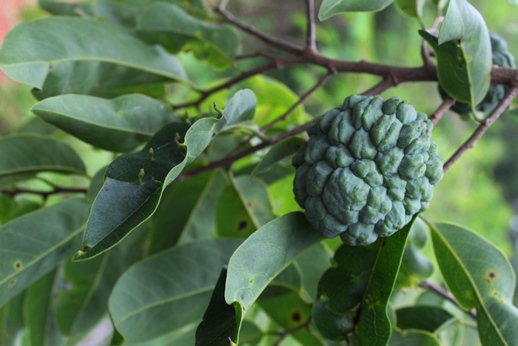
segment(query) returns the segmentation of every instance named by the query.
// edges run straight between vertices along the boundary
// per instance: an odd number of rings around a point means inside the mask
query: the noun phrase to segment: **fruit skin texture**
[[[395,97],[385,101],[379,97],[353,96],[346,97],[342,106],[329,110],[308,132],[310,138],[295,155],[292,162],[296,169],[294,192],[297,203],[304,209],[306,218],[324,237],[333,238],[339,235],[344,242],[350,245],[366,245],[372,243],[380,236],[390,236],[409,222],[413,215],[426,209],[432,197],[433,187],[443,176],[442,161],[438,155],[437,147],[431,139],[432,124],[425,113],[417,113],[411,105]]]
[[[492,50],[492,64],[500,67],[509,68],[516,67],[514,57],[508,50],[507,42],[498,35],[491,33],[490,38]],[[490,86],[486,95],[482,101],[474,108],[478,111],[486,113],[494,109],[498,103],[505,95],[507,88],[506,86],[499,84]],[[469,104],[457,102],[450,109],[461,115],[471,115],[471,108]],[[443,99],[448,95],[443,89],[439,87],[439,91]]]

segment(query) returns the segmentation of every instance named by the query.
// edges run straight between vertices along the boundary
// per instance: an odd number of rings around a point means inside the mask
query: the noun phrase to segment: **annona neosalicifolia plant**
[[[372,243],[380,236],[390,236],[409,222],[413,215],[426,209],[432,197],[433,187],[442,177],[442,161],[438,155],[436,144],[431,139],[432,124],[426,114],[416,111],[412,105],[395,97],[384,101],[381,97],[354,96],[346,97],[343,105],[327,112],[318,123],[308,130],[309,141],[304,144],[292,160],[296,170],[294,191],[297,202],[305,211],[306,217],[313,227],[325,237],[332,238],[339,235],[344,242],[350,245],[366,245]]]
[[[498,35],[491,33],[490,35],[490,39],[492,51],[492,63],[497,66],[506,68],[515,67],[515,60],[513,55],[509,52],[507,42]],[[483,112],[488,112],[492,110],[504,96],[507,89],[506,85],[495,84],[490,86],[486,95],[482,101],[475,107],[476,111]],[[456,102],[450,109],[461,115],[471,115],[471,108],[469,104],[460,102]],[[442,98],[447,96],[446,92],[439,86],[439,90]]]

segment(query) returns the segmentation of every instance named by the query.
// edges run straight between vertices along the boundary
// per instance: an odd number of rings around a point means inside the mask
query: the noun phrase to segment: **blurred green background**
[[[518,116],[505,113],[471,151],[455,164],[435,190],[435,196],[426,215],[429,219],[452,221],[469,227],[499,246],[510,257],[513,252],[510,228],[510,221],[514,213],[513,203],[518,204],[518,185],[516,181],[518,165],[515,159],[518,146]],[[318,23],[317,34],[318,47],[321,53],[331,57],[347,60],[364,60],[402,66],[417,66],[421,64],[420,49],[421,39],[417,32],[420,27],[419,22],[403,16],[393,5],[378,13],[361,13],[336,16],[322,23]],[[242,0],[230,2],[228,8],[237,17],[273,35],[302,46],[305,28],[304,1],[262,1]],[[364,91],[371,87],[379,79],[366,75],[339,74],[332,77],[325,86],[311,96],[305,104],[306,113],[316,116],[340,104],[347,95]],[[0,135],[5,136],[16,131],[33,118],[29,108],[36,103],[28,88],[14,83],[5,83],[0,86]],[[483,15],[490,30],[506,39],[513,54],[518,57],[518,6],[511,1],[503,0],[488,2],[479,0],[471,2]],[[455,113],[447,113],[434,130],[434,138],[440,149],[441,155],[445,161],[469,136],[478,125],[472,121],[463,121]],[[436,83],[407,83],[384,92],[381,96],[388,98],[396,95],[414,105],[417,110],[431,114],[440,103]],[[300,66],[288,68],[268,74],[287,85],[299,95],[312,87],[325,72],[321,69]],[[182,54],[181,58],[190,77],[196,84],[203,85],[217,78],[221,78],[238,73],[214,71],[193,59],[190,54]],[[90,147],[71,139],[72,143],[86,161],[90,174],[94,174],[96,170],[113,158],[105,153],[93,151]],[[265,47],[249,36],[243,34],[243,53],[251,53]],[[46,15],[34,6],[27,6],[22,13],[22,21]],[[182,99],[188,91],[178,87],[171,87],[168,100]],[[427,6],[425,10],[425,23],[428,28],[432,25],[435,14],[433,7]],[[261,63],[261,59],[242,61],[241,67],[246,68]],[[321,1],[316,1],[317,9]]]

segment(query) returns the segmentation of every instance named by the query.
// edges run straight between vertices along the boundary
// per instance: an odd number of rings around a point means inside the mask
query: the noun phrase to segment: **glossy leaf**
[[[242,311],[226,303],[224,298],[225,286],[227,275],[227,269],[225,266],[222,270],[212,294],[209,304],[203,316],[203,320],[198,326],[196,333],[196,345],[202,346],[207,345],[220,346],[227,346],[232,341],[238,339]]]
[[[152,254],[179,244],[185,244],[193,241],[211,238],[215,233],[215,212],[219,197],[227,184],[225,175],[220,169],[181,181],[176,181],[165,191],[158,208],[151,220],[153,233],[148,253]]]
[[[0,177],[6,177],[22,175],[27,179],[32,174],[48,171],[72,174],[85,174],[85,167],[81,159],[74,150],[67,145],[59,141],[48,138],[31,135],[17,135],[8,137],[0,138]]]
[[[296,153],[300,148],[305,141],[299,137],[290,137],[271,147],[271,148],[265,156],[261,161],[254,169],[251,174],[253,176],[266,172],[276,165],[279,161]]]
[[[123,96],[110,100],[84,95],[64,95],[48,98],[33,106],[32,111],[44,120],[87,143],[103,149],[118,152],[127,152],[132,150],[142,143],[150,139],[160,128],[173,121],[180,121],[179,117],[174,113],[168,105],[143,95],[134,94]]]
[[[388,346],[442,346],[439,340],[434,334],[426,332],[413,330],[409,331],[400,331],[396,330],[392,333]]]
[[[39,99],[67,93],[102,95],[107,93],[113,96],[119,88],[123,93],[128,93],[128,87],[148,85],[170,81],[185,80],[185,74],[183,69],[175,57],[168,54],[158,47],[149,47],[118,26],[109,23],[96,20],[68,17],[55,17],[33,20],[16,26],[6,37],[0,50],[0,68],[13,80],[29,85],[41,91],[36,94]]]
[[[334,259],[336,265],[327,271],[322,277],[319,283],[317,300],[314,305],[314,321],[322,335],[329,339],[336,340],[342,339],[348,336],[353,343],[373,345],[382,345],[388,342],[392,328],[386,311],[388,302],[398,273],[408,234],[413,221],[390,237],[378,239],[375,243],[361,247],[354,247],[344,244],[336,251]]]
[[[79,244],[79,235],[84,227],[89,209],[88,203],[81,199],[71,199],[64,202],[27,214],[0,227],[0,270],[0,307],[6,302],[56,266],[63,260],[71,255]]]
[[[162,45],[174,54],[182,50],[191,51],[197,59],[204,60],[209,64],[217,68],[225,68],[231,65],[235,56],[239,49],[239,42],[237,33],[235,29],[226,25],[215,25],[202,21],[190,16],[180,7],[174,4],[162,2],[154,2],[143,11],[138,19],[137,26],[137,31],[140,37],[150,43]]]
[[[210,299],[211,294],[220,274],[221,269],[241,241],[224,239],[212,239],[203,241],[191,243],[163,252],[138,263],[123,274],[115,286],[109,300],[109,308],[114,325],[128,342],[134,342],[152,339],[176,329],[186,326],[191,323],[200,321]],[[148,284],[153,281],[153,285]]]
[[[445,91],[452,97],[460,101],[474,106],[484,99],[490,84],[490,73],[492,66],[492,52],[489,33],[483,18],[477,10],[465,0],[449,0],[446,15],[437,37],[425,31],[420,31],[421,36],[434,48],[437,58],[437,71],[440,84]]]
[[[215,132],[218,133],[224,129],[240,123],[251,121],[254,117],[257,101],[255,94],[249,89],[244,89],[237,92],[229,101],[225,106],[221,119],[215,128]]]
[[[370,12],[379,11],[383,9],[393,2],[395,0],[373,0],[369,1],[355,0],[323,0],[319,11],[318,18],[322,21],[334,15],[339,14],[345,12]]]
[[[144,239],[147,224],[144,224],[134,231],[124,243],[108,252],[89,261],[74,262],[70,261],[65,263],[62,273],[57,281],[54,302],[56,321],[60,331],[66,335],[77,337],[91,329],[107,314],[108,306],[108,299],[112,289],[120,275],[134,262],[142,258]]]
[[[25,323],[28,329],[28,334],[30,338],[30,346],[63,345],[66,338],[58,332],[54,318],[54,313],[52,303],[54,296],[54,284],[57,270],[54,270],[44,276],[34,283],[25,293],[23,310]]]
[[[116,159],[108,168],[104,185],[94,202],[83,241],[83,250],[76,254],[75,259],[85,259],[100,254],[118,243],[133,229],[149,218],[155,211],[164,188],[169,184],[180,174],[184,167],[203,151],[212,137],[212,128],[217,120],[213,118],[205,118],[198,121],[189,128],[187,124],[179,123],[171,123],[160,130],[141,151],[131,154],[123,155]]]
[[[302,213],[291,213],[276,219],[266,224],[249,237],[233,254],[228,265],[228,273],[225,291],[225,299],[227,303],[246,312],[270,282],[285,268],[299,256],[322,239],[318,233],[312,229]]]
[[[432,237],[436,258],[444,278],[450,290],[460,305],[467,309],[477,308],[477,317],[480,339],[483,345],[512,345],[518,343],[518,308],[512,305],[512,301],[516,282],[515,274],[508,260],[499,249],[475,233],[465,228],[453,224],[439,223],[432,226]]]
[[[304,328],[312,318],[311,313],[311,305],[305,302],[301,298],[297,293],[293,292],[288,293],[277,297],[259,300],[258,304],[268,315],[274,321],[281,327],[281,331],[293,330],[291,336],[300,342],[303,346],[321,346],[325,343],[308,328]]]
[[[28,335],[23,318],[23,298],[24,294],[22,293],[13,298],[6,304],[0,308],[0,345],[11,346],[16,346],[19,344],[19,340],[24,338],[24,334]]]
[[[424,0],[395,0],[394,2],[399,10],[406,15],[413,18],[421,18],[424,5],[426,1]]]
[[[398,328],[403,329],[413,329],[424,330],[433,333],[442,325],[452,318],[453,318],[453,315],[444,309],[436,306],[417,305],[400,308],[396,310],[397,324]]]

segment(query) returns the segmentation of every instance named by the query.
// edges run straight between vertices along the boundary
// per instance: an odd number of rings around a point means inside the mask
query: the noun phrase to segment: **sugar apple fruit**
[[[516,67],[514,56],[508,51],[507,42],[498,35],[491,33],[490,37],[492,52],[492,64],[501,67],[507,67],[509,68]],[[491,85],[485,97],[475,108],[478,112],[488,112],[492,110],[505,95],[507,87],[503,85]],[[471,115],[471,108],[469,104],[460,102],[456,102],[450,109],[461,115]],[[439,86],[439,91],[443,99],[447,96],[446,92]]]
[[[372,243],[380,236],[390,236],[409,222],[413,215],[427,208],[432,197],[433,187],[443,176],[442,161],[438,155],[436,144],[431,139],[432,125],[426,114],[416,112],[411,105],[395,97],[385,101],[379,97],[353,96],[346,98],[342,106],[330,110],[312,127],[308,129],[309,139],[295,155],[292,162],[296,169],[294,192],[297,203],[304,209],[306,217],[310,224],[325,237],[332,238],[339,235],[344,242],[350,245],[366,245]]]

